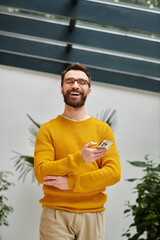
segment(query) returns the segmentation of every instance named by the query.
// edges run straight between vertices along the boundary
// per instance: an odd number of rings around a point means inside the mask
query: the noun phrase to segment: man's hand
[[[83,158],[83,159],[86,163],[90,163],[93,162],[102,157],[107,153],[107,150],[105,149],[96,149],[98,148],[94,149],[89,147],[94,146],[98,143],[89,142],[91,143],[86,144],[84,148],[81,150],[81,154]]]
[[[55,187],[62,190],[66,190],[70,189],[68,187],[68,183],[67,176],[57,176],[49,175],[51,176],[46,176],[42,179],[44,179],[44,182],[42,182],[46,185]]]

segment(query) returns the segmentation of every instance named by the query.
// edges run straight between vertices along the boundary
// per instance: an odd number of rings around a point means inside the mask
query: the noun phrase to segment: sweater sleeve
[[[121,170],[119,153],[118,153],[114,137],[112,132],[110,128],[109,127],[107,134],[106,139],[111,140],[114,142],[112,146],[107,150],[107,154],[100,159],[100,168],[97,170],[90,172],[89,172],[82,174],[74,174],[76,175],[70,174],[68,176],[68,181],[69,189],[72,189],[73,192],[86,193],[97,191],[101,190],[109,186],[113,185],[119,181],[120,181],[121,175]]]
[[[41,184],[43,183],[43,177],[49,175],[59,175],[63,176],[69,174],[82,163],[84,163],[84,161],[81,155],[80,151],[73,153],[75,154],[70,154],[64,158],[62,159],[58,159],[58,161],[56,161],[55,156],[55,151],[51,136],[47,128],[46,124],[43,124],[40,129],[37,135],[35,147],[34,158],[34,166],[35,176],[38,182]]]

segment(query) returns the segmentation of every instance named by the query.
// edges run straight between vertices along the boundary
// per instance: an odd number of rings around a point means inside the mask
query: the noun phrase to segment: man
[[[61,77],[61,92],[64,98],[65,106],[63,114],[52,120],[42,125],[37,136],[35,150],[35,158],[34,162],[35,168],[35,175],[39,183],[43,184],[44,198],[40,200],[43,208],[40,225],[40,239],[43,240],[100,240],[104,239],[104,204],[107,198],[104,192],[107,186],[111,186],[120,180],[120,163],[119,156],[113,134],[110,128],[107,124],[88,115],[85,110],[85,101],[91,90],[91,76],[86,67],[77,63],[66,68]],[[113,141],[113,145],[107,150],[102,148],[98,149],[97,146],[102,140],[109,140]]]

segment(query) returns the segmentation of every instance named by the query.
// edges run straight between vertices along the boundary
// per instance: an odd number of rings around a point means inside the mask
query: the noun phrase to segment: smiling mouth
[[[81,94],[77,92],[71,92],[70,94],[73,96],[79,96]]]

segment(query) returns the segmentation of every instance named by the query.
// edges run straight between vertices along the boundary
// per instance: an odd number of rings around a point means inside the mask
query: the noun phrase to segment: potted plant
[[[138,181],[138,182],[135,188],[135,193],[137,193],[136,203],[132,204],[129,202],[127,203],[127,207],[124,212],[127,216],[132,215],[133,217],[133,222],[122,236],[126,236],[128,240],[160,240],[160,164],[155,164],[153,160],[150,160],[148,155],[144,157],[145,161],[128,161],[131,165],[143,168],[144,173],[143,177],[139,179],[135,178],[126,180],[130,182]],[[134,234],[132,230],[134,228],[136,230]]]

